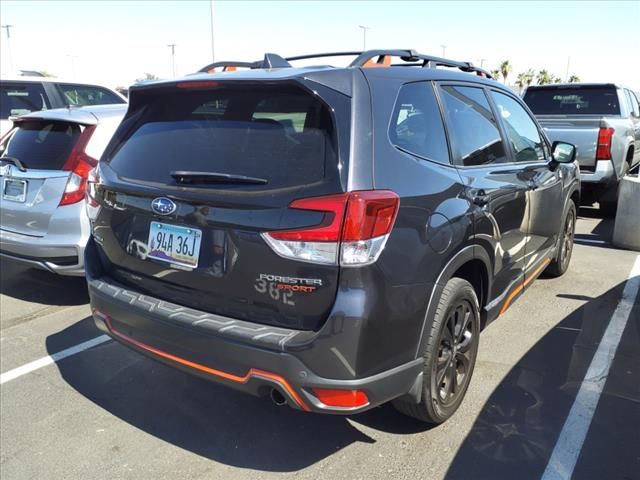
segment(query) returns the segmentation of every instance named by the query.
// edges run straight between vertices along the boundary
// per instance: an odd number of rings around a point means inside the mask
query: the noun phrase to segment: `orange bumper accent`
[[[110,319],[108,316],[96,310],[94,313],[102,318],[111,333],[124,341],[142,349],[164,358],[180,364],[236,383],[245,384],[253,377],[266,379],[276,383],[286,391],[294,400],[302,410],[309,412],[310,408],[305,403],[300,396],[283,377],[274,373],[258,369],[251,368],[247,374],[243,376],[236,375],[209,367],[168,353],[148,345],[132,338],[114,329]]]

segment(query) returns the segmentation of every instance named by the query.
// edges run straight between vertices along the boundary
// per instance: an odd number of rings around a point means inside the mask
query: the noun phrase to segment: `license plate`
[[[5,178],[3,182],[2,191],[2,198],[8,200],[18,202],[25,202],[26,198],[26,189],[27,183],[25,180],[21,180],[9,179]]]
[[[197,229],[168,224],[157,222],[151,222],[148,239],[149,251],[146,257],[165,262],[195,269],[198,265],[198,261],[202,232]]]

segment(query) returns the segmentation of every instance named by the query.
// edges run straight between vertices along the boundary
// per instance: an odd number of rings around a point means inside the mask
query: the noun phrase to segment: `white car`
[[[4,136],[11,128],[13,118],[36,111],[72,106],[81,106],[111,104],[127,104],[127,99],[116,91],[106,87],[98,85],[64,81],[55,77],[39,77],[18,76],[0,79],[0,137]]]

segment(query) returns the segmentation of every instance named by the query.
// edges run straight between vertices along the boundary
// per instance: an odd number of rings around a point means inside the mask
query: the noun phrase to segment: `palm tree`
[[[543,69],[538,72],[537,77],[537,81],[538,85],[542,85],[551,83],[552,81],[552,77],[547,70]]]
[[[575,75],[571,75],[568,81],[570,83],[578,83],[580,82],[580,78],[577,75],[573,74]]]
[[[521,92],[527,84],[527,80],[528,80],[526,72],[520,72],[517,77],[516,84],[519,88]]]
[[[556,84],[562,83],[562,79],[563,78],[555,76],[557,77],[553,77],[553,78],[552,82]]]
[[[490,72],[493,79],[498,80],[499,80],[501,73],[499,69],[493,69],[495,70],[491,70],[491,72]]]
[[[507,78],[509,74],[512,70],[512,66],[509,61],[510,60],[506,60],[500,63],[499,69],[504,80],[505,85],[507,82]]]
[[[528,69],[526,73],[526,80],[527,86],[531,85],[535,77],[535,71],[532,69]]]

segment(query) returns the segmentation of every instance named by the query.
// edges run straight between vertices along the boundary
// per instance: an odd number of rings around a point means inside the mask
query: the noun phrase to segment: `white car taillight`
[[[95,130],[95,126],[87,126],[81,133],[62,170],[67,170],[71,172],[62,197],[58,206],[63,206],[77,203],[85,198],[85,194],[87,182],[87,177],[90,170],[96,166],[97,160],[85,153],[85,149],[92,135]]]
[[[393,227],[399,206],[400,199],[394,192],[386,190],[370,190],[294,200],[289,208],[325,212],[324,219],[320,225],[301,229],[265,232],[262,236],[275,252],[284,257],[312,263],[348,266],[360,266],[370,264],[377,260],[384,248],[388,237]]]

